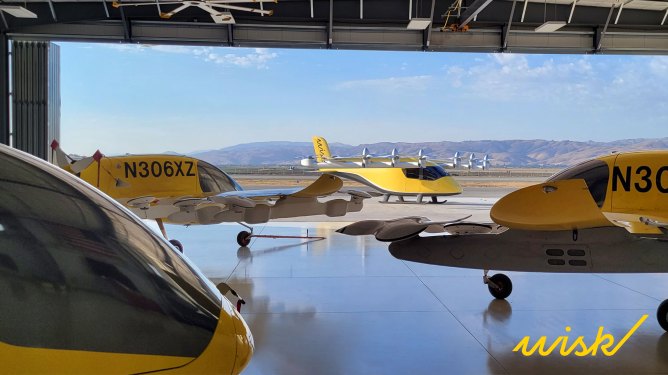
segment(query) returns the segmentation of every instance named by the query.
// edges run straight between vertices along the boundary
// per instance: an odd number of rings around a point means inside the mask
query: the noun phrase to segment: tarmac
[[[254,238],[249,247],[238,248],[234,239],[242,227],[234,224],[183,227],[167,226],[170,237],[178,239],[185,245],[185,254],[214,282],[227,281],[247,302],[241,310],[255,337],[255,354],[244,374],[276,374],[281,375],[324,374],[668,374],[668,336],[655,320],[656,308],[667,297],[668,276],[663,274],[556,274],[507,272],[515,286],[508,300],[495,300],[482,282],[482,271],[435,266],[397,260],[388,253],[386,244],[369,237],[350,237],[333,231],[349,222],[364,219],[424,216],[437,221],[471,215],[470,221],[489,221],[489,209],[494,202],[513,188],[469,188],[463,195],[449,198],[446,204],[381,204],[377,198],[367,201],[362,212],[335,219],[316,217],[255,226],[255,234],[305,235],[326,237],[320,240]],[[513,350],[522,339],[529,335],[532,345],[544,335],[548,346],[561,337],[567,337],[569,346],[581,339],[587,346],[613,338],[615,346],[645,314],[649,315],[612,356],[608,356],[599,348],[595,355],[560,355],[561,343],[551,354],[526,356]]]

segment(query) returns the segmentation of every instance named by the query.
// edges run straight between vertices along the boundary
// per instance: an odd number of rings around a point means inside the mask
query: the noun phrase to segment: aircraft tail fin
[[[331,158],[331,153],[327,141],[323,137],[317,136],[313,136],[312,139],[317,163],[318,162],[322,162],[326,159]]]
[[[72,160],[60,147],[59,143],[55,138],[51,143],[50,148],[51,146],[52,153],[51,157],[52,163],[60,167],[61,168],[66,169],[71,164]]]
[[[52,154],[52,162],[56,165],[72,173],[77,174],[89,166],[95,161],[99,161],[103,155],[101,154],[99,150],[92,156],[86,157],[79,160],[74,160],[61,149],[58,141],[54,139],[51,144]]]

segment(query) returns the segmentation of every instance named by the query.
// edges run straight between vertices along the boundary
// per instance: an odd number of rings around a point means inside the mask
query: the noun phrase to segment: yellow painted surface
[[[138,373],[170,369],[159,373],[170,374],[239,374],[249,362],[254,350],[253,340],[250,331],[230,302],[224,298],[218,326],[209,344],[198,358],[98,352],[75,350],[64,350],[15,346],[0,342],[0,360],[2,373],[11,374],[122,374]],[[132,340],[132,333],[127,333],[128,340]]]
[[[330,195],[338,191],[344,185],[341,179],[332,175],[322,174],[316,181],[305,188],[294,194],[292,194],[293,197],[302,198],[306,198],[317,197],[321,196]]]
[[[605,226],[609,226],[610,222],[604,216],[592,197],[583,178],[571,180],[554,181],[547,183],[530,186],[511,193],[503,197],[491,208],[490,215],[492,220],[498,224],[515,229],[538,230],[567,230],[579,228],[587,228]],[[548,186],[557,189],[548,193],[543,189]]]
[[[249,329],[233,306],[224,298],[221,312],[221,316],[213,338],[203,353],[193,361],[186,366],[166,372],[172,374],[239,374],[249,362],[254,350],[254,343]]]
[[[9,374],[90,374],[124,374],[144,372],[186,365],[193,358],[149,355],[144,355],[96,352],[34,348],[15,346],[0,342],[0,360],[2,373]]]
[[[130,199],[149,195],[157,198],[186,196],[195,197],[205,197],[200,187],[198,179],[197,159],[179,156],[161,155],[144,155],[140,156],[102,157],[99,163],[95,162],[81,172],[80,177],[116,199]]]
[[[322,162],[326,159],[331,157],[331,153],[327,141],[323,137],[317,136],[313,136],[312,141],[314,146],[314,150],[317,162]]]
[[[605,201],[601,208],[597,207],[583,179],[576,179],[547,182],[518,190],[502,198],[492,207],[490,215],[495,222],[510,228],[534,230],[563,230],[617,225],[626,228],[629,232],[639,234],[662,234],[661,230],[655,225],[648,225],[642,221],[647,219],[660,224],[668,223],[668,151],[647,151],[643,152],[622,153],[600,157],[610,168],[610,173]],[[544,190],[545,185],[558,188],[548,194]]]
[[[432,195],[445,194],[449,195],[454,194],[461,194],[462,188],[452,176],[447,176],[431,181],[406,178],[401,168],[388,168],[325,168],[319,170],[324,173],[331,172],[338,172],[350,174],[358,176],[369,182],[370,185],[379,189],[397,194],[419,194]]]
[[[668,151],[657,151],[653,152],[619,154],[615,161],[615,168],[618,172],[616,176],[613,170],[611,174],[610,191],[612,198],[610,212],[636,214],[643,216],[653,216],[666,217],[668,213]],[[614,184],[612,179],[616,180],[616,190],[612,190]],[[623,185],[623,179],[627,183],[628,191]]]

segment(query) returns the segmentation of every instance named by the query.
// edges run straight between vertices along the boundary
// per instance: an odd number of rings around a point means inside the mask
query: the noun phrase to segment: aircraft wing
[[[366,220],[357,222],[344,227],[337,230],[337,232],[344,234],[357,236],[362,235],[374,235],[377,240],[384,242],[391,242],[411,238],[417,236],[422,232],[433,233],[443,233],[460,234],[467,229],[462,226],[469,224],[471,233],[480,233],[481,228],[478,224],[470,223],[462,223],[462,221],[470,217],[470,215],[458,219],[443,221],[432,221],[424,217],[407,217],[389,220]],[[492,228],[492,223],[486,230],[491,231],[497,228]],[[448,227],[455,224],[459,226],[455,228]]]
[[[231,191],[225,192],[209,198],[213,202],[225,204],[234,200],[233,198],[258,200],[261,201],[267,201],[279,199],[284,197],[313,198],[327,196],[339,191],[343,185],[342,180],[335,176],[327,174],[323,174],[311,184],[305,187],[288,188],[278,189],[263,189],[249,190]]]
[[[302,188],[245,190],[225,192],[193,203],[181,205],[179,211],[166,217],[169,222],[180,224],[214,224],[224,222],[245,222],[250,224],[263,223],[272,219],[283,218],[291,218],[316,215],[342,216],[349,212],[355,212],[360,211],[363,205],[363,200],[372,197],[368,194],[360,191],[347,191],[350,200],[338,198],[320,202],[318,198],[328,196],[340,190],[343,184],[341,179],[332,175],[324,174],[311,184]]]

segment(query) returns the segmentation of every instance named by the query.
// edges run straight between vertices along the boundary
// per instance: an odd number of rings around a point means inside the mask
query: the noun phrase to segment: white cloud
[[[652,73],[659,75],[665,78],[668,78],[668,56],[655,56],[657,57],[652,57],[649,63],[649,66]]]
[[[177,54],[188,54],[208,62],[225,65],[229,65],[247,68],[268,69],[270,61],[278,57],[278,53],[272,52],[264,48],[256,48],[252,50],[234,48],[236,49],[217,47],[194,47],[178,45],[151,45],[129,44],[106,44],[103,46],[122,52],[142,52],[149,50],[162,53]],[[227,50],[235,52],[220,54],[222,50]]]
[[[122,52],[143,52],[145,49],[145,47],[141,45],[137,44],[124,44],[119,43],[117,44],[102,44],[103,47],[115,50]]]
[[[234,53],[220,54],[209,51],[202,52],[205,61],[213,62],[219,64],[240,66],[241,67],[254,67],[260,69],[267,69],[269,61],[275,59],[278,55],[277,53],[271,52],[263,48],[256,48],[253,52],[245,54],[232,54]]]
[[[177,45],[149,45],[147,47],[154,51],[169,53],[185,54],[194,53],[194,51],[202,47],[192,47]]]
[[[414,91],[425,90],[433,77],[429,75],[421,75],[419,76],[397,77],[391,77],[378,79],[356,80],[345,81],[337,84],[335,88],[339,90],[370,89],[373,90],[385,91],[410,90]]]
[[[525,55],[501,53],[503,54],[489,54],[486,59],[474,59],[472,64],[464,66],[458,65],[446,67],[446,79],[453,88],[457,88],[462,95],[496,101],[529,100],[557,100],[561,101],[575,100],[591,94],[591,88],[597,85],[597,78],[587,57],[568,59],[558,59],[559,63],[552,59],[537,59],[537,64]]]

